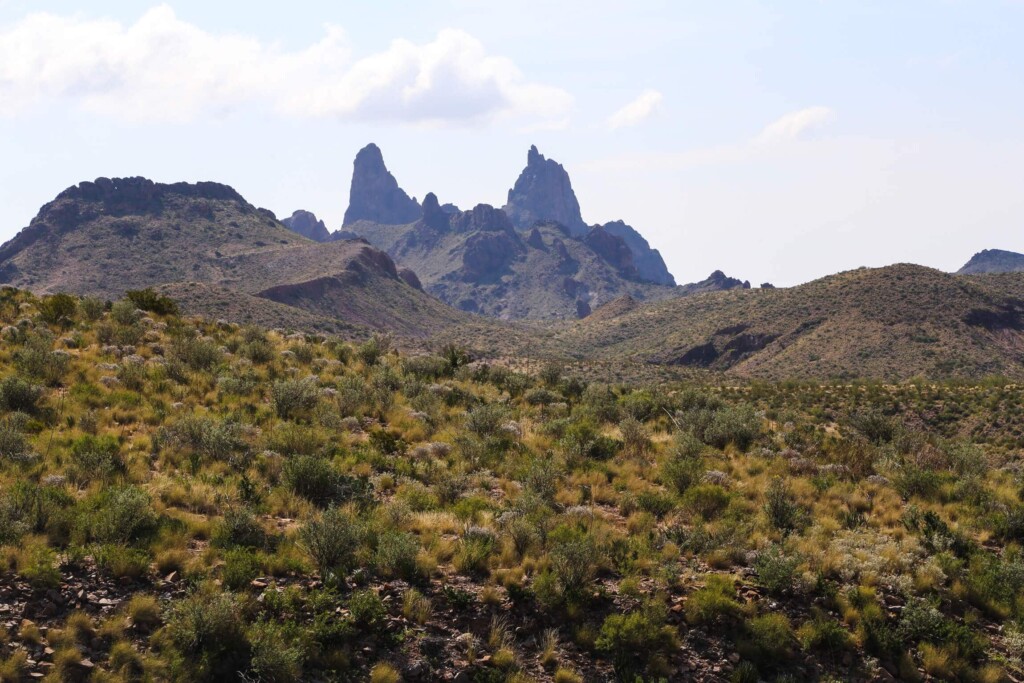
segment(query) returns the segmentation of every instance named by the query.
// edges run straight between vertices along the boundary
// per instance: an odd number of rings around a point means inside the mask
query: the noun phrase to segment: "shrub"
[[[260,563],[253,552],[244,548],[238,548],[226,552],[224,556],[224,564],[222,568],[221,579],[226,588],[237,591],[248,587],[253,580],[260,575]]]
[[[73,317],[77,309],[77,301],[73,296],[62,293],[51,295],[43,297],[39,305],[40,316],[46,324],[59,325],[66,327],[71,325]]]
[[[119,545],[108,544],[99,547],[94,553],[97,565],[111,576],[120,579],[140,579],[149,573],[150,557],[148,553],[142,550],[130,548]]]
[[[605,619],[595,644],[596,649],[611,656],[620,674],[644,668],[653,656],[666,654],[676,647],[675,629],[665,624],[666,614],[663,606],[652,603],[629,614],[612,614]]]
[[[745,404],[740,406],[722,408],[714,413],[709,425],[704,430],[703,439],[706,443],[717,448],[723,448],[731,444],[743,451],[747,450],[754,441],[760,436],[761,428],[761,419],[755,412],[752,406]]]
[[[276,414],[283,419],[295,419],[310,411],[316,406],[320,395],[317,380],[311,376],[299,379],[292,379],[275,381],[271,389],[271,398]]]
[[[408,580],[415,578],[416,570],[416,559],[420,546],[415,537],[408,533],[396,531],[385,531],[378,539],[377,546],[374,557],[374,564],[378,572],[385,577],[399,577]]]
[[[418,624],[423,625],[428,621],[432,613],[432,606],[430,600],[425,596],[414,588],[410,588],[406,592],[403,598],[403,615],[408,619]]]
[[[105,309],[105,303],[100,299],[93,297],[85,297],[80,300],[79,306],[84,317],[90,322],[98,320],[102,316]]]
[[[851,641],[850,635],[838,622],[824,614],[818,613],[810,620],[801,625],[796,634],[799,641],[805,650],[815,650],[835,653],[848,647]]]
[[[140,317],[137,308],[134,303],[128,300],[123,300],[115,303],[111,306],[111,317],[118,325],[125,326],[133,326],[138,322]]]
[[[301,543],[316,564],[322,580],[326,583],[342,578],[353,565],[354,553],[359,543],[360,531],[356,520],[349,513],[333,507],[323,512],[319,517],[308,522],[300,531],[299,538]]]
[[[764,508],[770,524],[775,528],[785,533],[795,530],[803,522],[804,512],[794,499],[788,487],[782,478],[774,477],[766,490]]]
[[[310,455],[301,455],[287,459],[282,474],[285,485],[298,495],[323,508],[350,500],[361,502],[369,496],[369,483],[337,472],[328,460],[322,457]]]
[[[24,462],[31,459],[31,452],[30,447],[21,429],[21,420],[12,418],[20,417],[16,415],[0,419],[0,459],[15,462]]]
[[[553,533],[553,546],[549,554],[552,568],[565,595],[571,599],[580,597],[584,589],[595,576],[598,556],[596,545],[589,535],[577,531],[561,530],[561,533]]]
[[[235,598],[229,593],[220,592],[206,585],[195,593],[177,603],[170,613],[167,630],[171,643],[182,656],[182,666],[194,679],[214,681],[228,680],[247,668],[250,657],[250,645],[245,632],[241,610]]]
[[[706,585],[692,594],[686,604],[685,609],[685,617],[690,624],[716,624],[727,623],[738,617],[740,604],[735,600],[735,591],[731,577],[710,574],[705,577]]]
[[[789,657],[795,642],[794,632],[788,618],[783,613],[771,613],[754,617],[747,625],[747,631],[748,639],[745,644],[749,656],[759,662],[771,665]]]
[[[287,628],[270,622],[260,622],[249,628],[248,635],[252,650],[251,670],[252,680],[273,683],[292,683],[302,680],[303,650],[288,637]]]
[[[777,596],[786,592],[792,587],[796,569],[799,563],[799,557],[787,557],[779,546],[772,546],[758,554],[754,567],[760,584],[771,594]]]
[[[401,683],[402,679],[400,673],[393,667],[386,663],[378,663],[372,669],[370,673],[370,683]]]
[[[683,496],[682,506],[708,520],[715,518],[728,506],[730,498],[729,494],[722,486],[715,484],[702,484],[690,487]]]
[[[123,461],[120,456],[120,447],[117,441],[113,436],[107,435],[101,437],[86,435],[76,439],[71,443],[70,458],[69,478],[78,483],[87,483],[96,479],[105,481],[124,473],[126,469]]]
[[[704,470],[701,455],[704,446],[702,442],[690,433],[686,432],[678,436],[673,450],[663,463],[661,469],[661,477],[663,482],[681,494],[686,492],[690,487],[699,482]]]
[[[135,627],[147,631],[154,629],[162,623],[162,618],[160,606],[157,600],[154,596],[142,594],[135,594],[128,602],[125,607],[125,613]]]
[[[265,529],[251,510],[245,507],[235,507],[227,510],[214,532],[212,541],[215,546],[225,548],[240,548],[262,549],[268,546],[268,539]]]
[[[151,288],[147,288],[140,290],[128,290],[125,294],[126,298],[138,309],[154,313],[160,315],[176,315],[178,312],[178,306],[176,302],[168,296],[160,294]]]
[[[171,346],[170,353],[171,359],[183,364],[193,371],[208,371],[221,362],[223,354],[220,348],[213,340],[201,338],[196,336],[187,336],[183,335],[176,338]]]
[[[38,412],[38,404],[43,394],[43,388],[16,376],[9,376],[0,381],[0,410],[25,413],[32,415]]]
[[[151,507],[149,494],[134,486],[122,486],[108,489],[102,492],[94,502],[94,510],[89,521],[90,534],[93,539],[101,543],[125,544],[141,539],[154,531],[158,520]]]
[[[349,611],[354,622],[360,627],[374,629],[382,626],[387,615],[386,607],[380,597],[373,590],[365,589],[353,592],[348,605]]]
[[[276,351],[271,343],[264,338],[257,338],[242,345],[238,351],[239,355],[258,365],[269,363],[277,357]]]
[[[43,590],[58,587],[61,582],[61,574],[57,566],[57,558],[55,553],[44,544],[33,544],[21,551],[18,560],[18,574],[34,588],[38,590]]]

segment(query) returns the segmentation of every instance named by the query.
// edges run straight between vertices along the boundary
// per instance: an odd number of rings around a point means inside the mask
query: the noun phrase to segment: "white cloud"
[[[756,140],[761,143],[773,143],[797,139],[806,130],[819,127],[834,117],[834,111],[830,108],[823,106],[814,106],[788,113],[765,127]]]
[[[640,94],[637,98],[625,105],[610,116],[607,121],[607,126],[612,129],[635,126],[647,119],[660,109],[664,96],[657,90],[649,89]]]
[[[441,123],[472,124],[506,118],[540,126],[565,121],[573,99],[563,90],[528,80],[510,59],[488,54],[483,45],[471,35],[455,29],[443,29],[431,43],[419,44],[397,39],[385,51],[354,59],[342,29],[329,25],[322,40],[296,52],[248,36],[211,33],[177,18],[171,8],[162,4],[149,10],[130,27],[114,21],[33,13],[0,34],[0,115],[18,116],[34,107],[67,103],[98,114],[133,121],[186,121],[252,104],[269,106],[282,115],[296,117],[336,117],[348,120],[390,120],[411,123]]]

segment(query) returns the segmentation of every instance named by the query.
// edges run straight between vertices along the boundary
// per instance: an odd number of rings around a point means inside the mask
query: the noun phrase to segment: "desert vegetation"
[[[998,379],[968,383],[737,383],[601,384],[551,364],[528,373],[475,360],[459,345],[400,350],[387,336],[358,341],[183,317],[165,296],[143,289],[118,302],[58,295],[39,297],[6,287],[0,300],[0,681],[322,680],[421,681],[764,680],[1009,680],[1024,675],[1024,496],[1022,387]]]

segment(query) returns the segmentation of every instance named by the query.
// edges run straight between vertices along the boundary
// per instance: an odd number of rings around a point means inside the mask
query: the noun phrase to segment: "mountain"
[[[529,230],[536,222],[551,221],[565,225],[573,236],[584,236],[589,228],[581,216],[580,206],[571,185],[570,178],[562,165],[541,155],[535,146],[531,146],[527,156],[527,164],[508,193],[507,202],[503,209],[516,229]]]
[[[305,312],[298,319],[308,319],[308,314],[349,324],[396,331],[408,335],[426,334],[465,320],[467,315],[451,309],[406,282],[389,256],[363,241],[337,241],[321,244],[302,238],[279,223],[271,212],[255,208],[229,186],[212,183],[166,185],[141,178],[101,179],[69,188],[41,209],[29,226],[0,248],[0,282],[44,293],[60,291],[118,299],[128,289],[193,283],[185,308],[213,314],[210,303],[200,301],[202,292],[216,293],[227,312],[253,308],[253,298],[286,306]]]
[[[289,217],[282,219],[281,223],[286,227],[294,232],[307,238],[319,242],[325,242],[331,240],[331,235],[323,221],[318,219],[313,213],[303,210],[297,210]]]
[[[358,230],[371,244],[388,252],[396,262],[416,272],[425,290],[461,310],[507,319],[551,319],[584,317],[601,304],[624,295],[647,301],[685,294],[685,289],[645,282],[638,277],[633,254],[622,239],[595,226],[582,236],[573,236],[565,226],[552,222],[538,222],[526,234],[516,229],[504,211],[484,204],[449,215],[440,205],[432,192],[424,198],[422,219],[404,226],[361,223]],[[734,286],[731,281],[723,281],[723,286]]]
[[[981,251],[975,254],[956,274],[1002,273],[1024,272],[1024,254],[1004,250],[993,249]]]
[[[639,362],[671,368],[721,371],[739,377],[778,379],[876,378],[895,381],[917,377],[937,378],[1000,375],[1024,379],[1024,274],[958,276],[915,265],[902,264],[884,268],[849,271],[791,288],[734,290],[667,299],[642,305],[629,301],[612,302],[613,310],[598,309],[592,316],[561,329],[546,341],[550,353],[569,348],[575,357],[594,361]]]
[[[634,264],[641,279],[657,284],[670,285],[675,285],[675,279],[669,271],[659,251],[650,247],[646,239],[631,226],[620,220],[607,223],[600,227],[605,231],[622,239],[632,252]]]
[[[644,302],[693,292],[742,286],[740,281],[724,277],[677,288],[659,253],[633,228],[621,221],[587,227],[580,216],[579,207],[565,169],[531,147],[526,167],[509,194],[509,204],[501,210],[482,203],[466,212],[451,204],[441,204],[433,193],[427,193],[416,220],[403,224],[362,219],[345,227],[391,255],[396,262],[414,272],[425,290],[461,310],[507,319],[582,318],[604,303],[625,294]],[[384,168],[379,150],[374,146],[373,158]],[[365,203],[366,196],[353,197],[353,204]],[[357,158],[356,167],[366,164]]]
[[[417,220],[421,214],[420,205],[401,189],[394,177],[385,166],[381,151],[377,145],[370,143],[358,152],[355,159],[351,184],[349,205],[344,216],[343,225],[348,226],[363,221],[381,224],[406,224]]]

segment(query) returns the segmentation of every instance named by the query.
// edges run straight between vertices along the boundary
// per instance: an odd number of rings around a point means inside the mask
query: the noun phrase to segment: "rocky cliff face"
[[[677,288],[681,293],[686,295],[716,291],[723,291],[740,288],[745,289],[750,289],[751,285],[749,281],[743,281],[728,276],[720,270],[716,270],[704,280],[699,282],[682,285]]]
[[[972,274],[1019,272],[1024,271],[1024,254],[996,249],[982,250],[973,256],[957,273],[963,275]]]
[[[534,145],[530,147],[526,166],[509,192],[504,210],[515,227],[521,230],[529,230],[537,221],[555,221],[567,227],[573,235],[585,235],[588,229],[582,218],[579,204],[571,185],[569,177],[562,165],[543,156]]]
[[[282,224],[294,232],[307,238],[319,242],[325,242],[331,240],[331,235],[322,220],[318,220],[314,214],[308,211],[302,210],[296,210],[291,216],[281,220]]]
[[[395,178],[386,168],[381,151],[375,144],[371,143],[359,151],[355,159],[350,194],[349,206],[345,213],[343,224],[347,226],[363,221],[389,225],[399,225],[411,223],[419,219],[421,215],[421,206],[400,188]]]
[[[659,251],[651,248],[646,239],[632,227],[620,220],[607,223],[601,226],[606,232],[621,238],[633,253],[633,262],[639,278],[645,281],[657,284],[670,285],[676,285],[674,278],[669,271]]]

